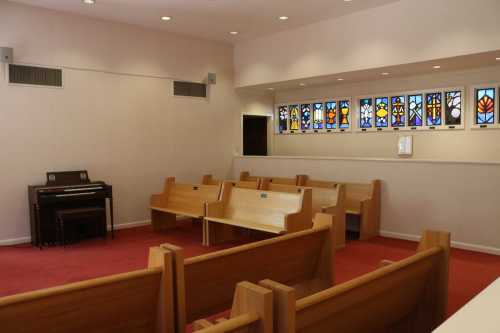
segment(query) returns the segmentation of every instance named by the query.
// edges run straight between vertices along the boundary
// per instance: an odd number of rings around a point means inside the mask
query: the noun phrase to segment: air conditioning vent
[[[62,87],[62,70],[58,69],[39,67],[19,65],[9,64],[9,83],[17,84],[36,85],[41,86],[58,87]]]
[[[181,96],[198,97],[207,98],[207,85],[202,83],[187,82],[179,81],[174,81],[174,96]]]

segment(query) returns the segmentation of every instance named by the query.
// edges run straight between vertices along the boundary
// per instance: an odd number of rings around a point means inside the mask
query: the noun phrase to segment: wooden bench
[[[147,269],[75,283],[53,288],[0,298],[0,331],[8,333],[57,332],[85,333],[92,332],[122,333],[121,332],[173,333],[175,328],[172,254],[168,250],[156,247],[150,249],[149,264]]]
[[[267,177],[251,176],[249,172],[245,171],[240,173],[240,181],[257,181],[260,179],[266,179],[270,182],[275,184],[292,185],[299,185],[299,180],[301,176],[299,175],[294,178],[272,177]]]
[[[205,319],[195,321],[193,325],[193,332],[204,333],[247,332],[248,333],[273,333],[273,293],[269,290],[248,282],[241,282],[237,284],[233,299],[234,299],[229,319],[219,318],[215,324]]]
[[[171,228],[176,226],[177,216],[183,216],[201,220],[205,216],[206,206],[207,202],[214,202],[218,200],[220,192],[220,185],[200,185],[182,184],[176,183],[174,177],[170,177],[165,180],[164,193],[152,195],[151,200],[151,219],[154,230],[159,230],[163,228]]]
[[[160,247],[174,252],[174,263],[176,299],[177,329],[178,333],[184,333],[186,322],[191,323],[196,320],[203,319],[230,309],[233,295],[238,282],[247,281],[254,283],[267,278],[295,286],[300,295],[307,295],[332,286],[334,282],[334,272],[333,263],[335,251],[333,234],[330,224],[330,216],[320,213],[316,219],[321,222],[315,228],[244,245],[196,257],[185,259],[183,249],[166,243]]]
[[[359,237],[362,241],[379,235],[380,229],[381,199],[380,200],[381,190],[381,184],[380,180],[375,180],[368,184],[345,183],[346,189],[346,214],[348,215],[359,216],[360,223],[359,230]]]
[[[231,181],[237,184],[234,186],[241,188],[255,189],[259,189],[260,185],[260,179],[255,179],[257,180],[235,181]],[[223,183],[225,181],[219,180],[217,180],[212,177],[212,175],[205,175],[202,180],[202,184],[207,185],[219,185]]]
[[[317,213],[324,213],[335,217],[334,232],[336,239],[336,244],[337,248],[341,248],[345,247],[345,234],[346,230],[345,225],[345,187],[344,185],[331,182],[306,181],[304,186],[300,186],[276,184],[268,181],[268,179],[263,179],[261,182],[260,189],[264,190],[280,192],[296,193],[302,188],[311,188],[312,192],[312,214],[313,218]]]
[[[204,221],[205,245],[210,245],[234,239],[237,228],[242,228],[274,234],[282,234],[304,230],[312,227],[311,203],[312,194],[310,189],[301,189],[299,193],[284,193],[238,188],[235,183],[225,182],[222,187],[221,201],[207,204],[207,213]]]
[[[450,233],[427,231],[420,242],[417,254],[395,263],[385,263],[383,267],[350,281],[302,298],[297,293],[294,288],[268,279],[260,282],[260,285],[274,291],[274,332],[299,332],[317,333],[328,332],[357,333],[374,332],[417,333],[429,333],[445,320],[447,303]]]

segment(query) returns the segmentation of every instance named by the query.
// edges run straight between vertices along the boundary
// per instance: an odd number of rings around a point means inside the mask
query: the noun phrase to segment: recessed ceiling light
[[[337,81],[344,81],[344,79],[342,78],[338,78]]]
[[[390,75],[390,73],[386,72],[382,72],[381,75],[386,76]]]
[[[439,69],[442,67],[440,65],[436,65],[432,67],[435,69]]]
[[[240,32],[234,31],[228,32],[232,35],[236,35]]]
[[[162,16],[161,19],[163,21],[168,21],[172,20],[172,17],[168,16]]]
[[[353,0],[344,0],[344,2],[351,2]]]
[[[279,19],[280,20],[284,21],[289,19],[289,17],[287,16],[280,16]]]
[[[96,4],[96,0],[83,0],[81,1],[85,4],[91,5]]]
[[[500,61],[500,57],[497,57],[496,60],[499,61]]]
[[[273,91],[276,89],[272,87],[269,87],[268,90]]]
[[[307,85],[304,83],[299,83],[299,86],[304,87]]]

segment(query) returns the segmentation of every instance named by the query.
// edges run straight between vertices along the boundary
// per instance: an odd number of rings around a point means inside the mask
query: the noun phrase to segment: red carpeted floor
[[[149,227],[143,227],[118,231],[114,240],[90,240],[64,248],[58,247],[46,248],[41,251],[28,245],[0,247],[0,297],[42,288],[46,288],[87,279],[139,269],[146,267],[149,247],[168,242],[183,247],[188,257],[238,245],[234,243],[219,247],[208,248],[201,246],[201,229],[186,222],[184,226],[168,232],[156,233]],[[449,303],[449,314],[454,313],[474,296],[500,276],[500,256],[496,256],[454,249],[451,255]],[[345,249],[336,253],[336,283],[351,279],[375,269],[382,259],[399,260],[414,253],[417,243],[379,237],[370,241],[349,242]]]

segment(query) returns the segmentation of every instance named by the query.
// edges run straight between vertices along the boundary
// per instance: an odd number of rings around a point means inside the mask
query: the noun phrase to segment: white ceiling
[[[96,0],[97,4],[93,5],[84,5],[81,0],[10,0],[10,1],[114,21],[123,22],[197,37],[205,39],[224,41],[234,43],[240,41],[251,39],[334,17],[337,17],[387,4],[398,0],[353,0],[349,2],[342,0]],[[171,21],[163,23],[160,19],[161,15],[174,17]],[[290,20],[284,21],[278,20],[278,16],[288,16]],[[229,31],[239,31],[237,36],[230,35]]]

